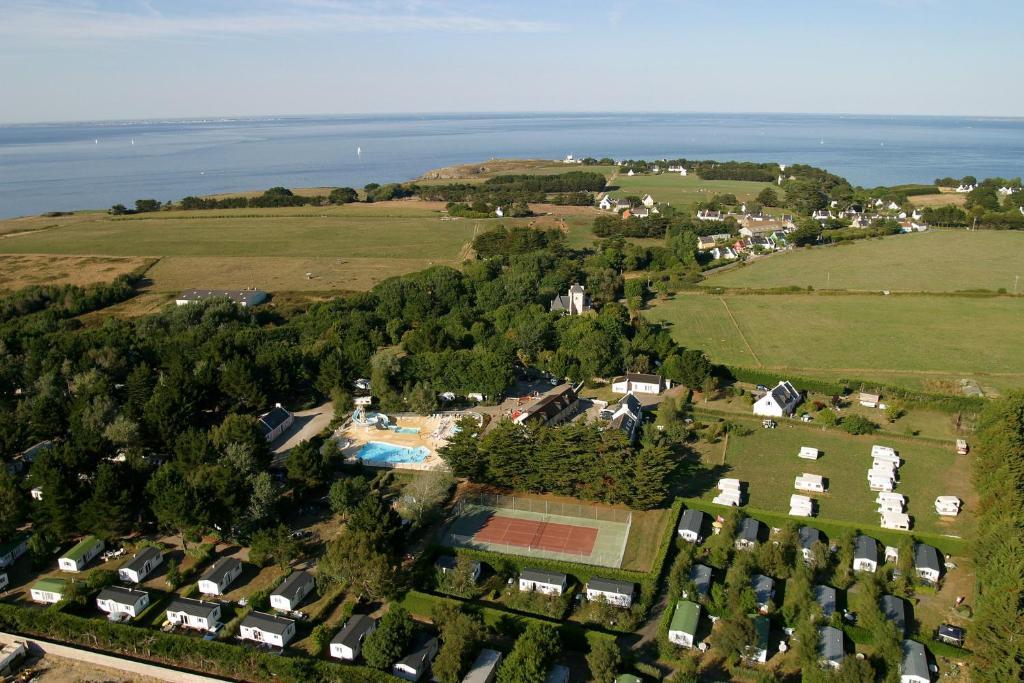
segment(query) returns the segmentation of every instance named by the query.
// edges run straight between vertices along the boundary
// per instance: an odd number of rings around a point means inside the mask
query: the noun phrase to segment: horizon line
[[[303,114],[268,113],[254,114],[223,114],[111,118],[63,119],[0,122],[0,127],[71,124],[108,123],[134,124],[160,122],[217,121],[274,119],[387,117],[448,116],[498,116],[605,115],[609,116],[652,115],[707,115],[730,116],[809,116],[832,117],[887,118],[970,119],[1024,121],[1024,115],[937,114],[827,112],[767,111],[656,110],[469,110],[463,111],[443,110],[410,112],[307,113]]]

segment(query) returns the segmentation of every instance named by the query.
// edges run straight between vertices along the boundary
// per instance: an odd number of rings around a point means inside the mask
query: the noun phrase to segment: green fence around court
[[[505,511],[512,510],[564,517],[611,522],[632,525],[632,510],[576,503],[572,503],[520,496],[497,494],[478,494],[471,496],[464,496],[459,503],[460,511],[463,506],[474,506],[480,508]]]

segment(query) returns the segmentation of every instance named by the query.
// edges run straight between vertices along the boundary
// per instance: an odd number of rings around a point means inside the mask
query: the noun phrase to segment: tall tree
[[[404,652],[410,642],[414,628],[413,622],[408,612],[400,606],[392,604],[389,610],[381,619],[376,630],[367,637],[362,648],[362,654],[367,664],[372,667],[386,671]]]

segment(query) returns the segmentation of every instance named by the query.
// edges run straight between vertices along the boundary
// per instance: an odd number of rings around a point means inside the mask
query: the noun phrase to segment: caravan
[[[790,500],[790,505],[789,516],[810,517],[814,515],[813,503],[812,499],[807,496],[796,494],[792,494]]]
[[[910,518],[906,513],[886,512],[881,514],[881,527],[886,529],[910,531]]]
[[[938,496],[935,501],[935,512],[941,516],[957,516],[960,510],[961,500],[955,496]]]
[[[796,490],[816,493],[825,493],[825,485],[824,478],[820,475],[804,473],[795,478],[794,487]]]

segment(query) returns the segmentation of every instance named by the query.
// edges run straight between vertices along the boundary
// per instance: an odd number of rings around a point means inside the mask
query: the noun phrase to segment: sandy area
[[[384,428],[374,424],[358,424],[356,420],[350,420],[337,431],[336,435],[344,446],[342,451],[347,459],[354,459],[362,447],[369,442],[381,442],[407,448],[426,447],[430,452],[423,462],[398,463],[386,464],[367,461],[365,465],[380,467],[393,467],[397,469],[428,470],[438,467],[443,461],[435,451],[446,443],[451,429],[462,415],[451,413],[439,413],[431,416],[405,415],[389,417],[389,423],[400,428],[415,428],[420,431],[414,434],[402,433]]]
[[[51,654],[47,654],[30,666],[38,673],[34,680],[46,683],[160,683],[158,679],[133,673],[122,672],[117,670],[88,663],[57,657]]]

